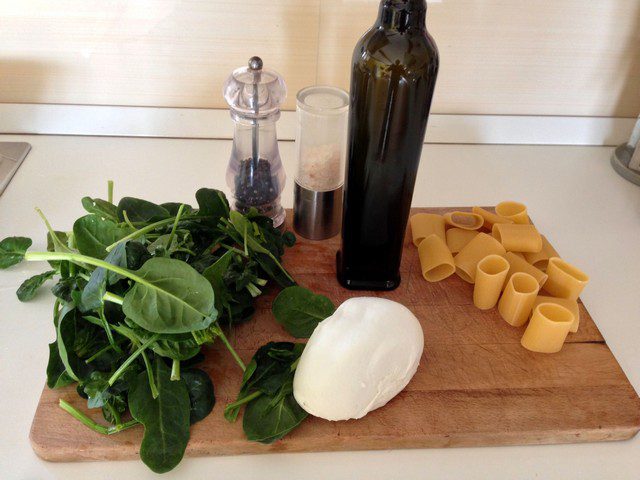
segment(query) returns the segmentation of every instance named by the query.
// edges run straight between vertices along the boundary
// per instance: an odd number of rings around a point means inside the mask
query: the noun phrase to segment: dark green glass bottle
[[[353,289],[392,290],[400,284],[400,265],[404,239],[439,63],[437,47],[425,28],[426,2],[422,0],[384,0],[380,2],[378,21],[362,38],[356,46],[353,57],[349,130],[348,162],[345,189],[341,250],[338,254],[338,279],[343,286]]]

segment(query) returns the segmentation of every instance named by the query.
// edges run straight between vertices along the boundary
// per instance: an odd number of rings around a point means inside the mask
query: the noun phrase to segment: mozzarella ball
[[[361,418],[371,411],[383,406],[404,389],[416,372],[424,348],[424,337],[420,323],[413,313],[403,305],[386,299],[370,297],[348,299],[335,312],[316,327],[302,355],[294,377],[294,396],[299,405],[310,414],[322,418],[335,421]]]

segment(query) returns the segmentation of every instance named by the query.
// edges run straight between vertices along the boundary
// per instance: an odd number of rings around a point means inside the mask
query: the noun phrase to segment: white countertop
[[[640,189],[617,176],[608,164],[612,148],[563,146],[425,145],[414,201],[414,206],[453,206],[492,204],[508,198],[524,201],[538,226],[567,259],[583,268],[593,279],[582,298],[635,389],[640,389]],[[158,201],[194,201],[193,195],[201,185],[225,189],[224,173],[231,146],[231,141],[0,135],[0,141],[27,141],[34,147],[0,200],[0,237],[23,235],[33,237],[37,248],[44,248],[44,228],[32,208],[40,206],[55,227],[67,230],[82,211],[79,199],[85,195],[106,197],[106,180],[115,180],[115,196],[133,195]],[[571,445],[269,455],[188,459],[164,478],[279,479],[285,478],[326,479],[458,478],[526,479],[637,479],[640,471],[640,436],[628,442]],[[53,464],[40,461],[31,450],[27,436],[44,381],[49,342],[54,338],[50,294],[43,292],[32,303],[19,303],[14,291],[25,278],[41,270],[42,265],[26,264],[0,273],[0,419],[0,477],[9,479],[82,478],[100,479],[157,478],[138,461],[76,464]],[[287,172],[293,172],[294,143],[281,142],[281,151]],[[284,205],[292,205],[292,189],[290,181],[284,195]]]

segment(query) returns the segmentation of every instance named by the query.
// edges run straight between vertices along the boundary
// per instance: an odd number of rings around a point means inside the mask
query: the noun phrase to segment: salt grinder
[[[297,112],[298,126],[296,140],[298,167],[295,179],[294,192],[294,227],[297,233],[306,238],[314,240],[323,240],[337,235],[340,230],[342,214],[343,189],[345,169],[349,97],[345,91],[335,87],[313,86],[301,90],[297,96]]]
[[[281,76],[273,70],[263,68],[263,61],[258,57],[251,57],[247,66],[236,69],[225,82],[223,92],[225,99],[230,107],[231,116],[235,123],[233,146],[226,176],[226,180],[234,198],[234,208],[245,215],[254,207],[260,214],[271,217],[276,228],[282,225],[285,218],[285,212],[281,204],[281,193],[285,187],[286,177],[279,153],[276,132],[276,122],[280,117],[280,107],[286,98],[286,86]]]

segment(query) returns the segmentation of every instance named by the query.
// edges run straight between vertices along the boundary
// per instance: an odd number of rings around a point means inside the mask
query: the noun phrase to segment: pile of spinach
[[[248,405],[244,417],[245,430],[249,439],[265,442],[273,441],[297,426],[306,415],[292,397],[293,372],[303,346],[290,344],[270,344],[260,349],[249,366],[245,366],[229,342],[222,328],[248,320],[254,312],[254,301],[270,278],[284,288],[296,284],[280,262],[285,249],[295,244],[295,235],[274,229],[271,220],[254,212],[244,215],[230,210],[223,192],[203,188],[196,193],[197,208],[182,203],[157,204],[130,196],[113,203],[113,185],[110,181],[108,199],[84,197],[81,203],[88,214],[76,220],[70,232],[55,231],[39,209],[47,229],[47,252],[27,252],[33,241],[23,237],[10,237],[0,241],[0,268],[4,269],[24,261],[47,261],[51,269],[26,280],[16,292],[21,301],[31,300],[47,281],[55,278],[53,320],[57,340],[48,346],[47,385],[53,389],[76,383],[78,395],[86,399],[88,408],[100,408],[108,425],[96,422],[61,398],[60,406],[83,424],[101,434],[110,435],[141,424],[145,431],[140,453],[143,461],[155,472],[168,472],[180,462],[188,442],[190,425],[206,417],[214,407],[214,387],[208,375],[195,366],[203,357],[201,347],[220,338],[246,376],[238,406],[228,409],[227,418],[236,418],[240,405]]]
[[[299,426],[308,415],[297,403],[293,394],[293,382],[295,371],[305,346],[303,343],[280,342],[271,342],[257,350],[251,361],[245,370],[237,400],[227,405],[224,414],[228,422],[235,422],[241,409],[245,407],[243,418],[243,430],[249,440],[269,444],[280,439]],[[305,288],[298,286],[292,286],[283,289],[273,302],[272,311],[276,320],[295,338],[309,338],[319,323],[335,312],[335,306],[327,297],[316,294]]]

